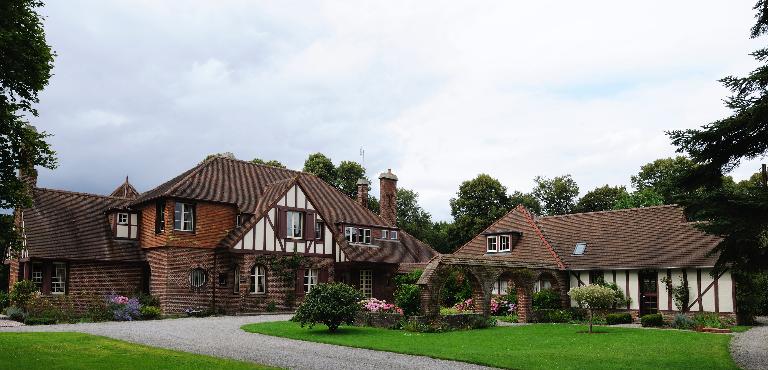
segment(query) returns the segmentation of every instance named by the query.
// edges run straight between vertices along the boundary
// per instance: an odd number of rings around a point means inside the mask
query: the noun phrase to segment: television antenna
[[[364,169],[365,167],[365,151],[363,147],[361,146],[359,150],[359,154],[361,158],[361,164]]]

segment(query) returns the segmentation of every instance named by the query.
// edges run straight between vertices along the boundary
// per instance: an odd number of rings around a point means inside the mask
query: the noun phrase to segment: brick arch
[[[534,273],[534,277],[532,281],[534,283],[544,277],[548,277],[552,285],[552,289],[560,293],[561,300],[561,304],[564,309],[570,307],[570,300],[568,293],[569,282],[567,279],[567,275],[561,271],[555,270],[536,270]]]
[[[491,292],[494,284],[499,277],[507,276],[515,283],[518,299],[518,317],[521,322],[527,322],[530,317],[531,309],[531,296],[533,285],[533,273],[525,263],[495,259],[461,257],[449,255],[441,255],[431,260],[417,283],[421,289],[421,301],[423,314],[427,316],[439,316],[441,290],[445,283],[450,271],[457,269],[465,274],[469,278],[473,288],[473,300],[475,304],[475,312],[488,316],[490,315]]]

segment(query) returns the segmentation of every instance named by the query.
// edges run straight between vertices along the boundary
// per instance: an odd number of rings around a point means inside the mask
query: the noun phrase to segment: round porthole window
[[[196,268],[191,271],[190,280],[191,286],[194,288],[199,288],[205,285],[206,281],[206,274],[204,270],[200,268]]]

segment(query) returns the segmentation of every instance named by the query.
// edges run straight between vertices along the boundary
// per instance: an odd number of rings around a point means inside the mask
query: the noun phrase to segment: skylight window
[[[585,251],[587,245],[586,242],[577,242],[573,252],[573,255],[583,255]]]

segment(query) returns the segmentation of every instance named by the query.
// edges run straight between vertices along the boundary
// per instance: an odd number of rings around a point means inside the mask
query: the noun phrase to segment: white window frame
[[[498,241],[497,236],[487,236],[486,244],[487,246],[487,252],[492,252],[494,253],[498,251]],[[490,247],[493,245],[493,248]]]
[[[129,221],[130,217],[128,213],[117,213],[117,224],[120,225],[129,225]]]
[[[358,229],[354,227],[350,226],[346,226],[348,227],[345,227],[345,238],[348,242],[353,243],[357,242]]]
[[[251,294],[266,294],[266,268],[262,265],[254,265],[251,270],[250,275],[251,281],[250,279],[251,285],[250,290]]]
[[[206,283],[207,279],[207,275],[205,271],[201,268],[194,268],[190,273],[190,287],[198,289],[204,287]]]
[[[492,294],[499,295],[504,295],[508,289],[509,287],[509,283],[507,279],[498,278],[494,285],[493,284]]]
[[[287,220],[286,225],[287,229],[286,232],[287,238],[292,239],[303,239],[304,216],[304,212],[294,211],[286,211],[286,218]]]
[[[381,230],[381,239],[389,239],[389,230]]]
[[[574,248],[572,255],[583,255],[586,251],[587,243],[585,242],[577,242]]]
[[[359,270],[359,280],[360,290],[365,298],[373,298],[373,271],[369,269],[365,270]]]
[[[319,276],[319,270],[311,268],[305,270],[304,275],[304,293],[308,293],[318,284]]]
[[[38,262],[36,262],[31,264],[31,281],[37,286],[39,290],[41,290],[43,283],[43,264]],[[38,267],[38,269],[35,268]]]
[[[67,275],[66,263],[60,262],[53,262],[53,269],[51,279],[51,294],[66,294],[66,273]]]
[[[398,232],[396,230],[392,230],[391,232],[390,230],[390,236],[391,240],[397,240],[398,238]]]
[[[322,240],[324,235],[324,222],[320,220],[316,220],[315,225],[315,240]]]
[[[497,247],[499,252],[509,252],[510,250],[510,236],[508,235],[500,235],[498,239],[498,243]]]
[[[179,231],[194,231],[194,205],[190,203],[176,202],[174,209],[174,230]]]
[[[371,244],[371,229],[361,229],[362,231],[363,232],[358,235],[362,235],[362,243],[365,244]]]

